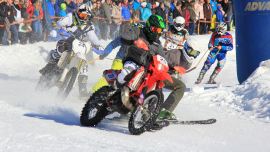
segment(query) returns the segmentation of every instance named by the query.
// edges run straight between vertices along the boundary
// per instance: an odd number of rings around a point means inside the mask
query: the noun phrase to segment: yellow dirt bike
[[[64,51],[61,56],[58,62],[57,63],[51,63],[49,62],[45,67],[40,70],[41,75],[36,88],[38,90],[47,90],[55,86],[58,87],[58,95],[64,98],[66,98],[69,94],[74,86],[75,83],[78,78],[80,70],[81,71],[86,65],[87,67],[87,59],[90,53],[91,54],[92,54],[91,45],[89,42],[84,42],[76,38],[72,37],[68,39],[74,39],[71,41],[72,45],[72,49],[69,51]]]

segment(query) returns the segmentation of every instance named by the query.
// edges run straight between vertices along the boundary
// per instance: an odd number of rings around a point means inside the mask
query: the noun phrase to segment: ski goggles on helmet
[[[179,23],[175,23],[174,26],[177,27],[184,28],[184,24]]]
[[[163,29],[158,27],[151,26],[150,29],[152,32],[160,34],[161,32],[162,34]]]
[[[88,14],[83,12],[79,12],[78,15],[80,19],[85,20],[88,18]]]
[[[217,28],[217,32],[220,36],[221,35],[225,34],[226,30],[226,29],[222,27],[218,27],[220,28]]]

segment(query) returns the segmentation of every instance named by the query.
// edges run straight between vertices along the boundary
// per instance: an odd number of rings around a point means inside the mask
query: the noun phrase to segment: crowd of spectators
[[[126,21],[143,23],[153,14],[157,14],[164,18],[168,24],[172,24],[175,17],[180,16],[184,17],[185,21],[185,28],[188,29],[190,35],[197,34],[205,34],[210,33],[214,29],[217,22],[226,22],[228,25],[228,30],[231,30],[231,26],[233,15],[232,2],[229,0],[145,0],[66,0],[0,0],[0,45],[7,45],[19,43],[23,44],[30,43],[34,43],[40,41],[47,41],[50,30],[52,30],[57,20],[76,10],[77,7],[84,3],[91,5],[94,16],[92,20],[99,38],[105,40],[113,38],[117,35],[121,23]]]

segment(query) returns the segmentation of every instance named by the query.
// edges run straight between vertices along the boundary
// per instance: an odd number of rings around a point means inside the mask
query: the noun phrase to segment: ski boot
[[[205,74],[206,73],[201,72],[196,82],[194,83],[196,84],[200,84]]]
[[[211,84],[217,84],[216,81],[212,80],[214,79],[208,79],[210,80],[206,83]]]

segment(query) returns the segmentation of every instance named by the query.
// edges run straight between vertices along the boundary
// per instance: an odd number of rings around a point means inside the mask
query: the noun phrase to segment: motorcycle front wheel
[[[64,81],[62,85],[59,89],[58,95],[65,99],[68,96],[72,89],[76,80],[78,73],[78,69],[74,67],[70,69],[66,76]]]
[[[109,86],[105,86],[101,88],[94,93],[93,94],[87,102],[82,110],[80,118],[80,122],[82,126],[95,126],[109,114],[109,111],[106,109],[107,105],[106,103],[111,92],[112,91],[114,91],[112,87]]]
[[[132,112],[130,117],[128,126],[129,132],[133,135],[139,135],[146,131],[147,130],[151,129],[151,128],[155,122],[161,109],[161,105],[163,102],[163,95],[161,90],[155,90],[150,92],[145,96],[144,103],[142,106],[137,106]]]

